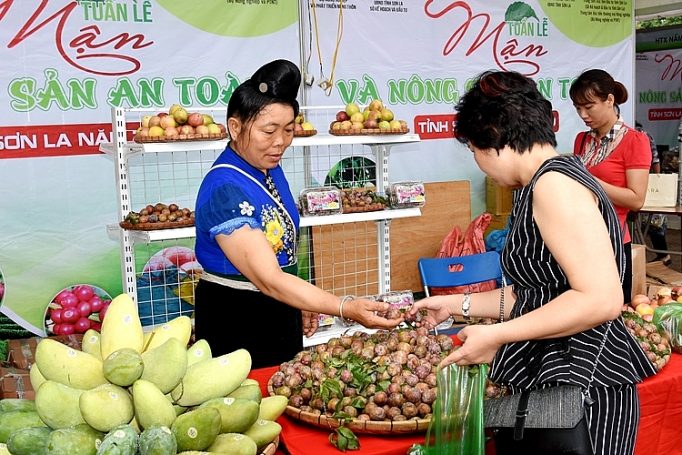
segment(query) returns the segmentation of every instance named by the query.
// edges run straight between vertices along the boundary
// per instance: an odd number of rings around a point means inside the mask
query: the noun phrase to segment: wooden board
[[[464,232],[471,222],[470,181],[450,181],[450,182],[425,183],[426,203],[421,209],[422,217],[408,218],[392,220],[390,228],[391,282],[391,291],[408,290],[415,292],[423,292],[423,287],[420,279],[417,263],[421,257],[434,257],[446,235],[458,224]]]
[[[470,181],[445,182],[425,183],[426,203],[421,209],[422,217],[393,219],[390,225],[391,291],[410,290],[421,293],[422,287],[417,266],[418,258],[435,256],[442,241],[454,226],[459,225],[464,231],[471,222]],[[312,227],[312,244],[313,256],[311,261],[314,277],[313,283],[325,290],[338,295],[352,294],[358,296],[378,294],[377,224],[372,221],[339,225]]]

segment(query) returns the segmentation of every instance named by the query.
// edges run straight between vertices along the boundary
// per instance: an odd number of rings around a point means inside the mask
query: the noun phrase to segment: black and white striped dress
[[[502,346],[492,362],[491,380],[507,385],[513,393],[558,383],[568,383],[587,387],[594,372],[589,394],[597,401],[589,410],[590,427],[597,455],[606,454],[623,455],[632,453],[639,419],[639,403],[635,384],[645,377],[655,374],[656,370],[634,338],[628,332],[621,318],[617,318],[610,326],[602,352],[595,367],[595,362],[608,325],[604,324],[569,337],[511,343]],[[502,269],[514,284],[514,291],[517,297],[510,318],[518,317],[547,303],[570,288],[567,277],[545,244],[533,217],[533,191],[538,178],[546,172],[555,171],[566,175],[585,186],[597,195],[600,210],[607,226],[621,275],[624,267],[622,236],[617,215],[608,197],[599,183],[591,176],[577,156],[561,156],[545,161],[528,185],[515,191],[511,225],[502,255]]]

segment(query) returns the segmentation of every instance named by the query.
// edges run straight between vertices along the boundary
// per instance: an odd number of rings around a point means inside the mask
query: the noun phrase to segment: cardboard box
[[[498,184],[492,179],[486,175],[485,181],[486,185],[486,211],[494,215],[509,215],[511,211],[513,199],[512,194],[512,189],[503,187]]]
[[[35,399],[35,392],[30,382],[29,369],[20,369],[12,367],[0,367],[0,397],[3,399],[10,398]]]
[[[42,338],[38,337],[21,339],[14,339],[8,340],[7,351],[7,362],[10,366],[21,369],[29,369],[31,365],[35,362],[35,351],[38,344]],[[83,334],[75,334],[66,336],[54,336],[48,337],[68,346],[74,349],[81,350]]]

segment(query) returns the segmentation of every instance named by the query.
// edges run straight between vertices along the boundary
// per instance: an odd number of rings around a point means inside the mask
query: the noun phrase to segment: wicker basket
[[[353,432],[371,434],[408,434],[426,432],[431,419],[413,419],[401,421],[383,421],[353,420],[345,422],[343,426],[352,430]],[[315,414],[301,410],[292,406],[288,406],[285,410],[285,414],[293,418],[315,426],[331,429],[335,429],[341,425],[340,421],[322,414],[320,415]],[[275,395],[272,385],[272,377],[268,382],[267,389],[270,396]]]

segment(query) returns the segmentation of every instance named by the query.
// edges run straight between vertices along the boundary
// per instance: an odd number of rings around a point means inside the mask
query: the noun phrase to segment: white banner
[[[302,96],[305,106],[344,105],[351,101],[363,104],[379,97],[423,139],[420,143],[392,147],[390,159],[390,180],[472,181],[472,216],[485,210],[485,182],[469,151],[452,138],[453,107],[473,77],[485,70],[515,70],[535,78],[543,94],[553,103],[560,152],[571,152],[574,135],[585,129],[567,96],[570,83],[583,69],[602,67],[632,90],[633,76],[632,0],[491,1],[393,0],[309,0],[300,8],[305,14],[299,24],[297,0],[89,0],[0,0],[0,105],[3,115],[0,124],[0,300],[1,310],[34,332],[41,334],[46,304],[64,287],[87,283],[116,295],[122,291],[119,245],[107,237],[105,225],[118,222],[113,160],[99,153],[99,144],[111,141],[111,106],[160,109],[176,103],[197,108],[224,109],[233,89],[263,63],[280,57],[303,63],[303,71],[314,79]],[[625,119],[632,123],[632,102],[622,106]],[[326,78],[332,86],[326,91],[317,85]]]

